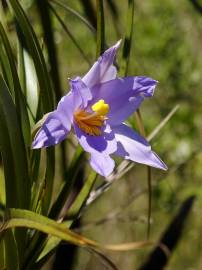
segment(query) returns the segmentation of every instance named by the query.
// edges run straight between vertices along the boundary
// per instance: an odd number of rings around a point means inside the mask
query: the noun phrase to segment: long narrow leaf
[[[89,176],[85,182],[83,187],[77,196],[77,197],[74,202],[71,206],[67,214],[70,220],[63,222],[64,225],[68,228],[70,228],[73,222],[73,220],[75,220],[78,215],[88,196],[95,182],[96,178],[96,173],[94,172],[92,172]],[[57,246],[61,241],[62,240],[56,237],[51,237],[47,242],[43,250],[38,259],[39,261],[44,259],[45,256],[48,257],[47,255],[50,255],[50,253],[53,249],[57,247]]]
[[[91,65],[91,64],[82,48],[79,44],[70,30],[67,26],[66,22],[65,24],[64,22],[56,11],[52,5],[49,5],[49,7],[61,25],[65,32],[67,34],[74,44],[84,59],[89,65],[90,67]]]
[[[48,55],[50,64],[50,72],[52,80],[54,85],[54,89],[56,96],[57,102],[59,101],[62,95],[61,85],[60,80],[58,66],[59,68],[57,56],[57,51],[55,46],[53,29],[51,20],[49,12],[49,8],[48,1],[46,0],[40,1],[42,0],[36,0],[36,2],[41,20],[43,28],[43,32],[46,46],[48,51]]]
[[[60,238],[63,240],[82,247],[88,247],[97,249],[117,251],[126,251],[130,250],[139,249],[151,245],[151,242],[135,242],[120,244],[112,244],[102,245],[90,239],[84,237],[66,228],[66,226],[58,223],[48,218],[43,216],[27,210],[15,209],[7,209],[6,214],[5,212],[4,222],[1,227],[1,231],[7,230],[7,229],[15,227],[25,227],[35,229],[40,231]]]
[[[45,61],[38,41],[35,33],[28,19],[19,2],[15,0],[9,0],[10,5],[18,23],[21,30],[23,32],[27,47],[29,51],[32,56],[37,74],[38,79],[40,87],[40,93],[44,112],[48,112],[52,110],[54,107],[54,93],[49,75],[47,69]]]
[[[59,1],[55,0],[51,0],[51,2],[59,6],[64,10],[72,14],[77,18],[89,28],[93,34],[96,34],[96,29],[94,27],[88,20],[75,10],[70,7],[65,3],[63,3]]]
[[[16,112],[16,109],[9,91],[2,77],[0,75],[0,131],[0,148],[4,164],[4,169],[6,189],[6,203],[8,207],[14,207],[29,208],[30,194],[30,186],[29,177],[28,166],[25,147],[19,123]],[[16,154],[18,155],[16,159]]]
[[[54,109],[54,93],[51,82],[50,77],[48,73],[45,61],[38,41],[34,31],[28,19],[19,2],[15,0],[10,0],[9,2],[16,19],[25,39],[27,47],[31,55],[34,62],[36,72],[40,88],[40,95],[42,104],[43,112],[48,112]],[[47,182],[52,186],[53,179],[54,173],[54,163],[51,161],[54,160],[54,152],[52,149],[47,156],[47,162],[46,171],[47,169],[46,178]],[[44,209],[48,210],[47,202]],[[49,202],[50,204],[50,199]]]
[[[17,114],[15,105],[6,84],[0,75],[0,138],[0,149],[2,156],[4,168],[5,181],[6,199],[6,207],[18,207],[26,209],[30,207],[31,190],[26,151],[19,121]],[[17,243],[19,256],[21,261],[23,253],[23,249],[25,242],[25,232],[16,231],[15,235],[19,240]],[[10,252],[8,247],[5,252]],[[9,246],[10,244],[6,242],[6,246]]]
[[[104,11],[103,0],[96,0],[97,6],[97,57],[103,53],[105,49],[105,30],[104,15]]]
[[[133,34],[133,28],[134,10],[134,0],[128,0],[128,9],[127,16],[126,31],[123,48],[122,55],[122,59],[120,73],[123,76],[127,75],[128,71],[129,62],[130,56],[131,46]]]
[[[0,36],[6,52],[6,54],[9,64],[12,76],[11,78],[13,82],[14,83],[10,82],[9,85],[13,85],[13,89],[10,91],[14,94],[14,98],[16,106],[16,110],[21,123],[22,130],[25,142],[25,143],[28,147],[30,144],[30,127],[26,104],[21,87],[14,60],[14,58],[10,44],[7,36],[2,24],[0,23]]]

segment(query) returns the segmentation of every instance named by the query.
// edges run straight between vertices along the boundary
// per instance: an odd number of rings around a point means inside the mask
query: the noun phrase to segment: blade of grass
[[[91,0],[80,0],[81,3],[83,7],[84,11],[86,15],[86,16],[91,23],[94,28],[96,28],[97,24],[96,23],[96,17],[94,7]]]
[[[9,230],[5,232],[4,238],[5,244],[5,251],[6,249],[5,256],[5,260],[6,268],[4,269],[15,270],[20,270],[20,264],[18,254],[18,248],[15,240],[13,231],[10,228]]]
[[[54,109],[54,93],[51,82],[50,77],[48,73],[45,61],[38,41],[35,33],[26,15],[19,2],[15,0],[9,0],[10,7],[11,7],[20,28],[24,36],[27,47],[31,55],[34,62],[35,68],[37,75],[40,87],[40,93],[44,112],[48,112]]]
[[[4,49],[2,42],[0,42],[0,57],[1,71],[5,81],[11,91],[11,95],[14,97],[15,96],[14,92],[13,81],[12,74],[9,63],[8,58]]]
[[[18,59],[17,64],[18,62],[18,69],[19,79],[23,92],[25,96],[26,97],[27,97],[27,93],[26,78],[25,65],[25,61],[24,57],[23,48],[20,41],[18,40],[17,48],[18,54],[17,52]]]
[[[30,207],[31,191],[28,165],[26,151],[23,138],[19,121],[17,114],[15,105],[6,84],[1,76],[0,77],[0,142],[0,149],[2,156],[4,168],[5,183],[6,199],[6,207],[17,207],[27,209]],[[25,244],[26,236],[25,231],[16,231],[15,235],[18,240],[17,244],[20,261],[22,260],[23,253],[23,249]],[[9,253],[9,248],[5,250]],[[10,245],[7,242],[6,245]]]
[[[134,242],[119,244],[112,244],[102,245],[95,241],[82,236],[66,228],[65,224],[60,224],[55,221],[43,216],[27,210],[18,209],[14,209],[10,208],[12,209],[7,209],[4,217],[4,221],[1,227],[1,232],[10,228],[19,227],[24,227],[39,230],[43,232],[60,238],[63,240],[82,247],[89,247],[93,249],[103,250],[120,251],[125,251],[139,249],[151,245],[151,242],[145,241],[138,242]]]
[[[149,239],[150,235],[150,226],[151,212],[152,194],[152,184],[151,182],[152,178],[151,171],[151,167],[147,166],[147,174],[148,192],[148,207],[147,224],[147,239]],[[144,127],[143,122],[140,111],[138,108],[136,112],[135,111],[135,116],[138,127],[140,134],[144,137],[146,137],[146,133]]]
[[[1,117],[0,126],[0,146],[4,163],[4,171],[6,182],[6,203],[8,207],[14,207],[29,208],[30,194],[30,186],[29,177],[28,166],[25,147],[21,132],[19,123],[16,112],[16,109],[9,91],[2,77],[0,75],[0,119]],[[14,197],[13,190],[15,190],[15,195]]]
[[[75,38],[67,26],[67,23],[64,23],[64,22],[56,11],[53,7],[53,6],[49,4],[49,7],[61,25],[66,34],[67,34],[74,44],[84,59],[89,65],[90,67],[91,65],[91,63],[88,58],[85,54],[85,53],[79,44],[76,40]]]
[[[11,46],[5,31],[0,21],[0,35],[6,54],[8,60],[7,61],[9,64],[12,76],[12,77],[9,78],[13,81],[9,83],[10,87],[12,84],[13,88],[11,93],[14,93],[14,101],[15,99],[17,113],[20,120],[24,139],[26,146],[30,146],[30,126],[27,109],[26,106],[25,98],[24,98],[16,68],[13,54]]]
[[[121,31],[119,18],[119,16],[120,18],[119,13],[117,6],[118,5],[114,2],[116,1],[111,0],[107,0],[107,4],[109,8],[110,13],[111,13],[114,26],[115,29],[117,34],[117,39],[120,39],[121,34],[122,36]]]
[[[35,33],[26,15],[19,2],[15,0],[9,0],[9,3],[18,23],[19,27],[23,33],[27,48],[31,54],[35,67],[40,88],[40,97],[41,105],[40,109],[41,113],[52,111],[54,107],[54,93],[51,81],[41,49]],[[48,154],[47,153],[46,179],[49,184],[49,188],[53,185],[54,167],[54,162],[50,162],[54,160],[54,150],[50,150]],[[46,207],[43,208],[47,210],[48,208],[46,200]],[[41,117],[41,115],[38,116]],[[50,199],[49,202],[50,204]]]
[[[48,52],[48,56],[50,64],[50,73],[53,83],[57,101],[58,103],[62,95],[61,85],[60,80],[58,66],[57,52],[54,41],[54,36],[53,29],[49,12],[49,5],[47,0],[36,0],[36,3],[40,17],[43,28],[43,33],[45,42]]]
[[[4,269],[6,268],[5,259],[6,252],[5,251],[5,242],[2,238],[2,236],[0,236],[0,269]]]
[[[86,250],[99,259],[101,264],[107,269],[109,269],[118,270],[118,269],[115,264],[111,261],[111,259],[105,255],[105,254],[100,251],[94,249],[93,252],[90,248],[86,248]],[[34,269],[41,269],[47,261],[47,258],[45,257],[43,257],[43,259],[37,262],[34,267],[36,268]],[[52,255],[53,255],[54,250],[52,250],[49,257],[48,258]]]
[[[96,174],[93,170],[87,179],[84,183],[84,185],[73,203],[70,207],[67,213],[67,218],[70,219],[62,223],[67,227],[65,228],[70,228],[73,222],[74,221],[75,221],[84,205],[87,198],[96,180]],[[45,258],[47,259],[51,256],[52,252],[57,246],[61,241],[62,240],[56,237],[51,237],[47,242],[38,258],[38,262],[45,262]]]
[[[93,34],[96,34],[96,28],[94,28],[94,27],[88,20],[75,10],[70,7],[65,3],[63,3],[59,1],[55,0],[53,0],[49,1],[59,6],[64,10],[72,14],[88,27]]]
[[[176,113],[180,106],[178,103],[168,114],[159,124],[147,137],[147,140],[150,141],[154,138],[156,137],[156,136],[160,131],[168,122],[172,116]]]
[[[101,259],[101,262],[106,269],[107,266],[107,269],[118,270],[117,266],[104,254],[101,251],[95,250],[92,251],[90,248],[86,249],[94,255],[95,256],[99,258],[97,259]]]
[[[83,158],[84,151],[83,150],[80,146],[78,146],[75,153],[70,165],[70,166],[67,172],[67,175],[64,186],[63,187],[50,212],[49,217],[52,218],[56,219],[58,218],[63,207],[71,191],[71,188],[73,185],[76,175],[81,164],[81,161]]]
[[[98,57],[104,52],[105,48],[105,28],[104,15],[104,11],[103,0],[96,0],[97,12],[97,57]]]
[[[126,76],[128,72],[129,63],[130,57],[131,47],[133,34],[134,16],[134,0],[128,0],[128,9],[127,14],[126,31],[123,46],[122,55],[120,72],[119,72],[121,76]]]
[[[65,183],[62,189],[52,207],[50,211],[49,216],[51,218],[57,219],[60,215],[61,211],[63,208],[65,204],[72,189],[71,189],[73,185],[76,178],[76,175],[78,171],[81,161],[83,157],[83,153],[84,153],[81,147],[79,145],[78,147],[71,162],[70,166],[67,172],[67,176],[65,180]],[[47,238],[46,236],[42,237],[37,233],[33,238],[29,247],[27,250],[25,257],[26,257],[26,261],[32,261],[39,256],[46,242]]]
[[[19,76],[22,87],[23,92],[26,98],[26,103],[29,111],[31,124],[32,125],[35,123],[36,119],[38,103],[38,98],[39,100],[38,93],[38,82],[36,72],[35,70],[33,61],[27,47],[25,38],[17,21],[15,19],[16,32],[18,39],[18,68]]]
[[[47,213],[48,213],[51,206],[53,191],[54,180],[55,170],[55,152],[54,147],[48,147],[50,148],[46,149],[46,163],[47,167],[45,177],[45,184],[43,200],[42,205],[42,212],[46,214]]]

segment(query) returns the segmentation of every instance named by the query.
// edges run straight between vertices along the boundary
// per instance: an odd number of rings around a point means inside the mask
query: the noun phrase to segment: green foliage
[[[122,1],[67,1],[27,1],[7,0],[0,2],[0,163],[0,206],[1,210],[0,269],[42,269],[45,265],[51,270],[51,257],[57,253],[58,246],[64,241],[85,248],[77,250],[75,260],[72,269],[102,269],[104,263],[110,269],[117,269],[115,265],[119,265],[121,269],[133,269],[141,264],[147,254],[145,248],[150,242],[144,241],[147,231],[151,230],[151,237],[155,243],[167,222],[173,215],[177,207],[185,197],[196,194],[199,198],[194,212],[200,212],[202,194],[200,190],[202,157],[201,152],[201,104],[201,80],[202,60],[200,47],[202,18],[188,2],[169,0],[162,2],[157,0],[149,1],[134,0]],[[43,150],[31,150],[31,141],[39,120],[45,114],[53,110],[61,97],[66,91],[67,78],[84,74],[98,56],[110,45],[120,38],[123,40],[119,55],[119,75],[146,75],[159,80],[159,86],[152,101],[144,104],[142,109],[129,119],[129,123],[147,138],[163,157],[171,169],[165,174],[149,170],[142,166],[136,166],[127,161],[118,162],[117,170],[107,179],[102,179],[89,170],[83,150],[76,144],[72,136],[61,145]],[[168,269],[184,269],[188,267],[201,270],[200,254],[196,249],[191,252],[185,246],[201,244],[199,229],[202,221],[195,216],[188,226],[189,233],[182,238],[182,243],[176,251]],[[106,255],[101,251],[124,251],[142,248],[138,253],[123,253]],[[118,245],[111,245],[107,242],[131,242]],[[80,224],[76,229],[79,233],[73,231],[79,219]],[[98,264],[94,257],[100,260]],[[88,236],[83,237],[79,232]]]

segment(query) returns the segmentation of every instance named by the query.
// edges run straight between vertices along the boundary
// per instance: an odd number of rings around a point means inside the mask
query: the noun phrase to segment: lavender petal
[[[115,154],[117,155],[136,162],[144,164],[164,170],[167,170],[167,167],[164,162],[160,159],[156,153],[151,150],[151,147],[145,139],[141,136],[135,132],[125,124],[121,125],[113,128],[118,145],[118,146],[117,150]]]
[[[102,54],[94,64],[90,70],[88,72],[82,79],[85,84],[90,88],[97,84],[111,80],[116,78],[117,72],[116,68],[113,64],[117,51],[120,45],[121,41],[118,41],[115,45],[111,47]]]
[[[108,155],[115,152],[117,149],[117,143],[113,132],[109,126],[104,127],[104,129],[101,136],[95,136],[89,135],[87,134],[83,131],[74,123],[74,127],[75,133],[79,142],[86,152],[88,152],[92,154],[95,153],[95,154],[100,153],[104,155]]]
[[[97,85],[92,89],[93,97],[91,102],[92,104],[96,102],[100,99],[102,99],[108,104],[110,108],[109,112],[107,116],[109,120],[107,122],[112,126],[118,125],[127,119],[140,105],[144,99],[152,96],[157,83],[158,82],[150,78],[141,76],[133,77],[118,78],[108,82]]]
[[[90,163],[91,167],[99,174],[105,177],[109,176],[112,172],[114,168],[115,164],[114,160],[108,155],[104,155],[99,153],[93,153],[92,155],[91,153]]]
[[[37,133],[32,144],[32,148],[35,149],[44,147],[48,147],[59,143],[60,142],[65,139],[65,138],[68,134],[70,129],[70,121],[67,125],[67,120],[64,125],[62,120],[60,118],[60,114],[56,111],[53,112],[49,113],[49,114],[39,131]]]

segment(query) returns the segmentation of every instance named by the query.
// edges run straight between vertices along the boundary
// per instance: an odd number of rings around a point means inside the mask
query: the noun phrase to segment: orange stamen
[[[79,110],[74,113],[74,119],[79,128],[85,132],[86,133],[93,136],[97,136],[101,135],[101,128],[103,125],[106,118],[105,116],[99,115],[96,113],[90,113],[83,110]]]

